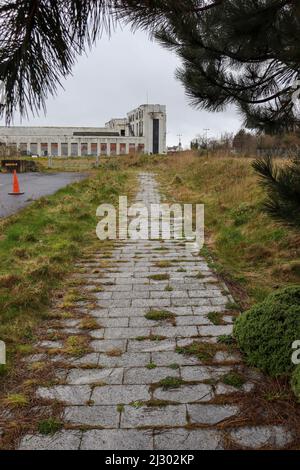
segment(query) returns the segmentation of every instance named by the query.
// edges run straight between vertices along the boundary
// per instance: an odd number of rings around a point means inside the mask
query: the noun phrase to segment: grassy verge
[[[97,222],[96,215],[96,207],[102,203],[116,203],[119,195],[128,190],[130,179],[127,171],[101,170],[87,179],[60,190],[53,196],[44,197],[19,213],[0,222],[0,339],[6,342],[8,353],[8,364],[0,368],[0,373],[6,374],[14,363],[13,358],[18,355],[30,352],[31,346],[35,340],[35,330],[42,320],[47,318],[48,310],[54,290],[63,288],[69,273],[73,270],[74,262],[82,253],[96,246],[104,246],[106,242],[101,242],[96,238],[95,230]]]
[[[201,157],[193,153],[184,153],[173,156],[130,158],[119,160],[120,167],[143,168],[156,173],[161,184],[161,188],[170,201],[186,203],[205,203],[206,245],[201,254],[212,256],[214,269],[230,284],[234,294],[243,307],[263,299],[268,293],[277,288],[300,282],[300,233],[275,223],[261,211],[264,194],[258,184],[258,180],[251,166],[251,159],[232,157]]]

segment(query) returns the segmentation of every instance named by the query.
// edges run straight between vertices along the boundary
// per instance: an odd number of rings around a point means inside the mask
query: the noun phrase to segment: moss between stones
[[[159,281],[169,280],[170,278],[169,274],[154,274],[156,275],[151,275],[148,277],[150,280]]]

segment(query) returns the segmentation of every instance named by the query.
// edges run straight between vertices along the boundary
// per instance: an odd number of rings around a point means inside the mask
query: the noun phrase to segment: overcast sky
[[[184,146],[188,146],[192,138],[198,134],[204,133],[203,128],[210,128],[209,136],[219,136],[224,131],[236,132],[241,126],[241,119],[234,110],[230,109],[222,113],[210,113],[193,109],[190,105],[182,85],[174,78],[174,73],[179,61],[174,54],[164,49],[156,43],[149,40],[147,35],[141,31],[133,34],[128,27],[113,32],[110,39],[106,36],[102,37],[92,51],[87,55],[79,58],[72,75],[64,83],[64,89],[59,89],[56,97],[48,99],[46,116],[32,117],[28,120],[15,118],[13,125],[101,126],[112,117],[123,117],[132,109],[147,102],[152,103],[166,104],[168,117],[167,141],[168,145],[178,144],[178,134],[182,134],[182,139]]]

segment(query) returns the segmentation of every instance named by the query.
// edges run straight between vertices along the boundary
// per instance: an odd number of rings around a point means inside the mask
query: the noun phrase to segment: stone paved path
[[[81,277],[90,291],[101,285],[103,290],[94,294],[97,300],[93,310],[85,310],[85,304],[78,304],[78,310],[96,320],[98,327],[89,331],[91,352],[79,359],[53,356],[60,364],[56,375],[60,380],[59,385],[38,388],[37,393],[40,398],[65,402],[63,416],[65,428],[52,436],[28,435],[22,438],[19,449],[177,449],[223,449],[229,441],[239,448],[284,447],[292,437],[279,426],[244,426],[238,418],[240,413],[239,402],[231,400],[236,393],[248,394],[260,376],[242,366],[238,353],[225,351],[217,341],[218,337],[232,333],[232,315],[228,314],[226,305],[232,300],[225,286],[218,281],[204,259],[189,252],[181,241],[124,241],[117,244],[110,257],[101,250],[88,260],[83,260],[78,266],[86,271],[82,273],[79,268],[77,277]],[[161,201],[154,177],[149,174],[141,174],[137,200],[147,204]],[[193,355],[182,354],[183,348],[195,342],[210,352],[210,357],[202,360]],[[60,321],[60,326],[67,334],[81,335],[80,321],[77,317]],[[239,388],[224,383],[224,378],[231,371],[242,373],[246,382]],[[172,312],[170,318],[153,320],[145,316],[152,312]],[[223,324],[217,326],[208,317],[209,313],[223,313]],[[40,345],[46,349],[62,345],[47,343]],[[102,260],[107,261],[107,267],[96,270]]]

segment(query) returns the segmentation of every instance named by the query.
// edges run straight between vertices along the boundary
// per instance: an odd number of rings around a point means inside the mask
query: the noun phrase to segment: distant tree
[[[193,139],[190,144],[191,151],[192,150],[198,150],[199,148],[199,143],[197,139]]]
[[[242,129],[234,136],[232,145],[233,145],[234,150],[235,150],[239,153],[247,153],[251,154],[256,152],[257,144],[257,137],[244,129]]]

